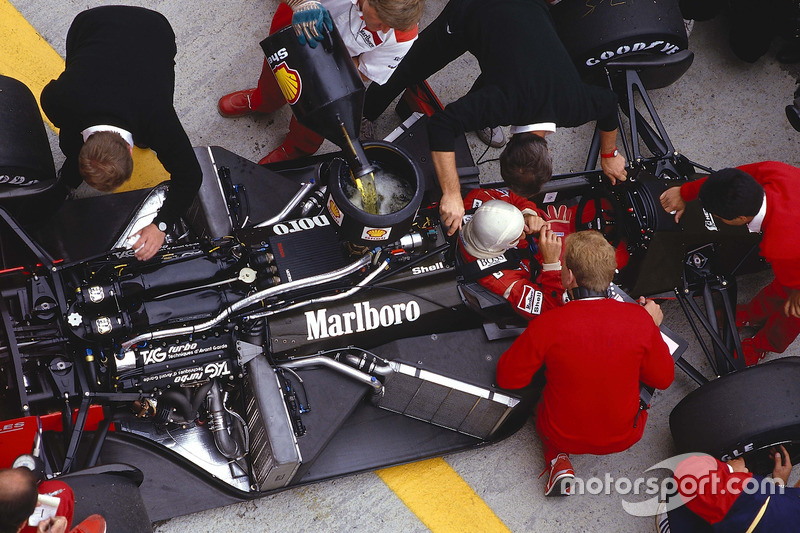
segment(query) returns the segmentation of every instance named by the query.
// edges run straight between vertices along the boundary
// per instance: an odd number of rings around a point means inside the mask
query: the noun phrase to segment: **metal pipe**
[[[136,336],[122,343],[121,351],[126,351],[139,342],[155,340],[173,336],[188,335],[207,330],[217,325],[239,310],[264,299],[297,289],[324,283],[331,281],[350,274],[362,268],[370,263],[372,254],[368,254],[353,263],[337,270],[324,274],[282,284],[259,291],[231,305],[215,317],[203,323],[164,330],[144,333]]]
[[[374,389],[374,394],[381,394],[383,391],[383,384],[376,378],[349,366],[324,356],[315,356],[311,357],[295,360],[277,365],[281,368],[297,369],[298,368],[305,368],[317,366],[325,366],[354,379],[368,385]]]
[[[243,447],[228,431],[228,424],[226,423],[224,415],[226,411],[221,391],[219,385],[215,383],[211,388],[209,392],[209,414],[211,419],[210,428],[212,432],[215,444],[220,453],[227,458],[233,460],[240,458],[243,453]]]
[[[308,183],[303,183],[300,189],[296,194],[286,205],[281,212],[273,217],[255,225],[258,228],[269,226],[285,219],[291,211],[301,203],[309,194],[315,185],[314,180],[312,180]]]
[[[382,267],[377,268],[353,287],[345,292],[334,295],[315,298],[293,304],[277,310],[269,310],[249,315],[249,318],[254,319],[262,318],[313,304],[329,302],[346,298],[359,291],[368,284],[384,270],[388,269],[389,258],[384,260]]]

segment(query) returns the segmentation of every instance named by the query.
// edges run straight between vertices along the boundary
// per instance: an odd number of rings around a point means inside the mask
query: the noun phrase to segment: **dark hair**
[[[541,136],[531,133],[521,133],[513,135],[500,155],[500,171],[503,179],[511,191],[520,196],[527,198],[533,197],[540,192],[541,188],[552,176],[552,163],[546,140]]]
[[[734,168],[727,168],[711,173],[701,187],[699,193],[701,204],[706,211],[723,219],[732,220],[740,216],[753,217],[758,214],[763,201],[764,189],[752,176],[741,170]]]
[[[79,172],[86,182],[95,189],[104,192],[112,192],[130,178],[133,168],[133,161],[128,143],[117,133],[108,131],[101,131],[91,134],[83,145],[79,153]]]
[[[16,533],[20,527],[35,510],[38,497],[36,478],[32,472],[24,468],[0,470],[0,533]]]

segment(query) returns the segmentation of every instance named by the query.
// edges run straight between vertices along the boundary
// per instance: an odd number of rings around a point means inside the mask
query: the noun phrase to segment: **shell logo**
[[[338,207],[332,200],[329,204],[329,207],[333,216],[339,218],[340,214]]]
[[[299,72],[288,67],[284,61],[272,69],[282,93],[289,104],[295,104],[301,95],[302,89],[302,83],[300,77]]]
[[[372,241],[388,240],[392,228],[382,228],[364,227],[362,233],[361,238],[365,240]]]
[[[343,219],[343,215],[332,197],[329,197],[327,204],[327,207],[331,217],[337,225],[341,226]]]

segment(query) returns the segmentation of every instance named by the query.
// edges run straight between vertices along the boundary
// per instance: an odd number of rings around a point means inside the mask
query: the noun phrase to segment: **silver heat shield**
[[[424,421],[482,439],[489,439],[520,400],[488,389],[470,384],[406,364],[393,362],[391,364],[395,371],[386,377],[384,395],[377,402],[378,407]]]

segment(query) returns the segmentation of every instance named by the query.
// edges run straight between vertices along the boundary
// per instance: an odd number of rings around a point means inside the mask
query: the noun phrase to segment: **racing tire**
[[[593,4],[579,0],[562,0],[551,7],[551,13],[560,37],[582,77],[588,81],[601,84],[605,78],[603,67],[608,61],[636,55],[661,56],[667,57],[688,48],[688,38],[677,0],[650,2],[600,2]],[[677,80],[686,70],[679,70],[666,73],[645,84],[647,89],[667,86]]]
[[[757,473],[772,472],[772,463],[768,456],[769,447],[783,442],[795,463],[800,451],[800,389],[800,357],[787,357],[762,364],[718,378],[687,395],[670,413],[670,429],[678,453],[703,452],[723,460],[745,455],[750,470]]]
[[[36,183],[53,183],[56,176],[52,154],[46,131],[36,99],[27,86],[16,79],[0,75],[0,124],[4,124],[0,131],[0,198],[26,195],[29,190],[39,191],[41,186]]]

